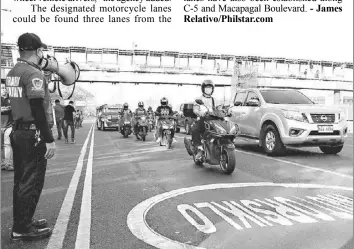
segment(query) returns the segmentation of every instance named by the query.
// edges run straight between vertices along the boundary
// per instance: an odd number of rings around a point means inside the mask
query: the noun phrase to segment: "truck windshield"
[[[314,104],[310,99],[300,92],[295,90],[259,90],[262,95],[266,103],[273,104],[310,104],[310,105]]]

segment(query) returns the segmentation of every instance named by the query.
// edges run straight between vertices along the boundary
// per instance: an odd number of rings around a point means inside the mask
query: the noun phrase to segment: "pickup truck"
[[[297,147],[318,147],[324,154],[337,154],[343,149],[344,142],[347,137],[348,127],[345,115],[340,108],[317,105],[301,92],[293,89],[246,88],[238,90],[235,95],[233,101],[234,106],[230,107],[228,111],[231,115],[230,119],[238,124],[241,132],[240,137],[257,141],[267,154],[271,156],[280,155],[284,154],[286,146]]]

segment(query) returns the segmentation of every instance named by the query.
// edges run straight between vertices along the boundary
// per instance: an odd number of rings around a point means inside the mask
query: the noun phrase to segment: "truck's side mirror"
[[[241,106],[242,104],[242,102],[240,101],[235,101],[234,106]]]
[[[247,101],[246,105],[249,106],[253,107],[257,107],[261,105],[260,104],[259,100],[255,99],[249,99],[251,100]]]

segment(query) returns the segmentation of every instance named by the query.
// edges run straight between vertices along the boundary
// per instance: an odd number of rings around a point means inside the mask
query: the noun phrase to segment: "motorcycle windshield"
[[[234,124],[233,122],[228,122],[220,120],[210,120],[208,123],[213,127],[221,126],[224,130],[226,130],[227,133],[229,133]]]

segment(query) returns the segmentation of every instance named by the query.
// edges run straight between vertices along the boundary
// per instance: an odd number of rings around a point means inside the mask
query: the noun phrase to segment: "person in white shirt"
[[[192,128],[192,139],[194,143],[195,144],[193,145],[198,147],[198,152],[196,156],[196,160],[198,160],[202,157],[202,153],[201,136],[205,131],[205,124],[204,119],[200,111],[200,106],[196,101],[194,104],[193,111],[199,118],[200,119],[195,122],[195,124]],[[207,107],[211,113],[212,112],[213,112],[215,108],[215,100],[212,96],[215,87],[214,83],[210,80],[204,80],[201,86],[202,94],[202,96],[198,98],[203,101],[203,105]]]

